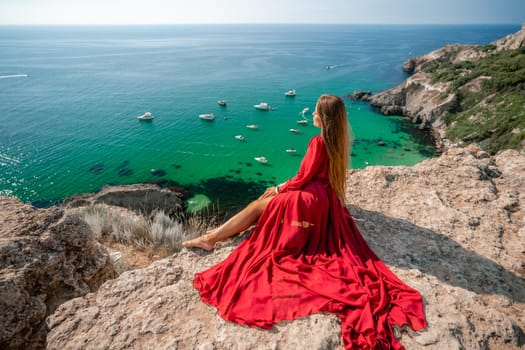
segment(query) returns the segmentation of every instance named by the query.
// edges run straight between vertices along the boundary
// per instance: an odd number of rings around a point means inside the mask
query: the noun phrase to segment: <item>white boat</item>
[[[254,105],[255,108],[261,110],[270,110],[271,108],[271,107],[268,103],[264,102],[260,102],[259,104]]]
[[[220,99],[219,101],[218,99],[218,104],[222,106],[226,106],[227,102],[226,100]]]
[[[295,89],[291,89],[284,93],[286,95],[284,96],[292,97],[296,96],[296,91]]]
[[[260,127],[256,124],[249,124],[251,125],[246,125],[247,128],[252,129],[257,129]]]
[[[300,120],[299,121],[298,119],[297,124],[303,125],[307,125],[308,124],[308,120],[304,119]]]
[[[296,153],[296,149],[287,149],[286,152],[289,153]]]
[[[152,120],[153,118],[152,114],[149,112],[145,112],[144,114],[137,117],[140,120]]]
[[[263,164],[267,164],[268,162],[268,160],[264,157],[255,157],[254,159],[259,162]]]
[[[215,115],[214,117],[213,113],[207,113],[203,114],[200,114],[199,117],[200,119],[205,120],[211,121],[215,119]]]
[[[243,141],[245,139],[243,135],[237,135],[234,137],[238,140]]]
[[[289,128],[290,132],[295,133],[300,133],[300,130],[299,129],[295,129],[291,128],[290,130]]]

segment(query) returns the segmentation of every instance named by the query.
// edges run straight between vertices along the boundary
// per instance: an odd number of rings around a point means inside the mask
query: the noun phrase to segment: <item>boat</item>
[[[238,140],[243,141],[245,139],[243,135],[237,135],[234,137]]]
[[[271,108],[271,107],[268,103],[264,102],[260,102],[259,104],[254,105],[254,108],[261,110],[270,110]]]
[[[227,102],[226,100],[220,99],[219,101],[218,99],[218,104],[221,106],[226,106]]]
[[[289,128],[290,132],[295,133],[300,133],[300,130],[291,128],[290,130]]]
[[[145,112],[144,114],[137,117],[140,120],[152,120],[153,118],[152,114],[149,112]]]
[[[252,129],[257,129],[260,127],[256,124],[249,124],[251,125],[246,125],[247,128]]]
[[[214,117],[213,113],[207,113],[203,114],[200,114],[199,117],[200,119],[209,121],[213,121],[215,119],[215,115]]]
[[[287,149],[286,152],[289,153],[296,153],[296,149]]]
[[[285,96],[289,97],[293,97],[296,96],[296,91],[295,89],[291,89],[284,93],[285,95]]]
[[[267,161],[266,157],[255,157],[254,159],[259,162],[263,164],[267,164],[268,163],[268,159]]]
[[[300,120],[297,120],[297,124],[303,125],[307,125],[308,124],[308,120],[304,119]]]

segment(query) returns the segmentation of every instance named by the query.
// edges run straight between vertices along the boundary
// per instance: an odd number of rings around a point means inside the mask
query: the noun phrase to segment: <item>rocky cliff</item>
[[[349,172],[347,195],[351,211],[366,240],[383,261],[401,278],[422,293],[429,325],[427,330],[416,333],[405,329],[398,330],[397,334],[407,349],[517,349],[525,347],[525,152],[508,150],[493,157],[473,146],[461,149],[451,149],[438,158],[425,161],[412,167],[370,167]],[[212,308],[202,303],[192,285],[192,274],[224,259],[244,237],[240,236],[233,240],[225,242],[212,253],[185,250],[142,269],[125,272],[117,278],[106,282],[96,291],[62,304],[47,320],[49,331],[46,344],[49,349],[122,349],[126,348],[191,349],[341,349],[339,324],[335,316],[319,315],[280,324],[272,331],[247,328],[223,321]]]
[[[7,197],[0,197],[0,311],[0,349],[40,349],[45,348],[47,329],[45,322],[46,317],[54,312],[58,305],[68,300],[97,290],[103,282],[116,276],[107,254],[100,244],[95,241],[88,226],[76,216],[66,216],[60,208],[38,209],[21,203],[15,199]]]
[[[447,129],[459,118],[462,123],[483,125],[496,114],[501,123],[516,124],[504,131],[511,139],[515,133],[521,135],[511,144],[501,146],[497,144],[488,148],[495,151],[509,147],[523,149],[525,145],[522,141],[525,137],[525,122],[522,117],[525,113],[525,68],[523,64],[525,57],[522,51],[518,51],[519,57],[516,57],[517,67],[514,62],[507,63],[508,58],[502,52],[510,50],[518,50],[525,47],[525,23],[520,31],[485,46],[452,44],[424,55],[407,60],[402,68],[412,75],[398,86],[365,98],[384,115],[403,115],[409,117],[413,123],[420,123],[421,128],[430,127],[434,132],[440,148],[446,149],[469,139],[481,142],[500,132],[496,126],[490,125],[478,135],[466,132],[455,138],[447,134]],[[517,110],[504,110],[499,107],[490,107],[499,103],[503,105],[514,104]],[[514,77],[513,80],[500,76],[502,72]],[[504,95],[507,100],[501,101],[494,96]],[[452,114],[456,114],[458,118],[444,119]],[[488,85],[487,80],[491,82],[490,88],[485,89],[483,84]],[[516,92],[516,96],[506,96],[511,92]],[[474,62],[482,62],[477,66]],[[519,118],[516,122],[516,113]]]

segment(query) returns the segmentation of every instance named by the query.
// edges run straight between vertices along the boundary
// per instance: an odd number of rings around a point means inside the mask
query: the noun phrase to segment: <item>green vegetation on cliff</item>
[[[454,141],[475,142],[479,143],[483,148],[492,153],[509,148],[522,149],[525,138],[525,48],[513,50],[507,50],[490,54],[496,48],[492,44],[477,48],[489,55],[477,60],[454,63],[446,59],[434,62],[423,67],[423,71],[432,74],[433,82],[451,82],[448,93],[456,93],[456,107],[445,119],[447,126],[447,137]]]

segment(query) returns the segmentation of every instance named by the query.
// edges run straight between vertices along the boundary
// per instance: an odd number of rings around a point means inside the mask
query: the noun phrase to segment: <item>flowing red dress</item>
[[[393,335],[392,325],[407,325],[416,331],[426,327],[423,303],[419,292],[406,285],[378,258],[363,239],[348,210],[338,199],[328,180],[328,156],[321,136],[315,136],[310,141],[307,152],[295,177],[287,181],[280,189],[281,193],[272,198],[249,236],[223,261],[195,275],[194,284],[204,302],[216,307],[222,318],[241,324],[268,329],[281,320],[290,320],[321,312],[327,312],[338,315],[341,321],[343,345],[347,349],[404,349]]]

